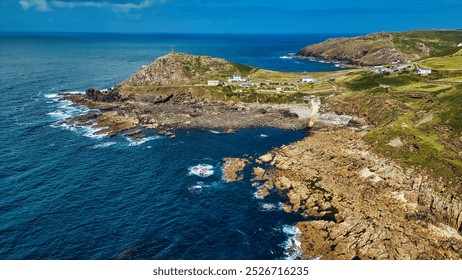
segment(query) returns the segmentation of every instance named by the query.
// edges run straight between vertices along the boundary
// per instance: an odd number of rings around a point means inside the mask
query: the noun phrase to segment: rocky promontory
[[[229,131],[251,127],[272,127],[286,129],[302,129],[306,127],[307,122],[304,116],[299,117],[296,113],[291,112],[291,105],[284,107],[268,104],[237,102],[228,97],[232,92],[233,85],[207,86],[209,79],[224,81],[233,74],[248,75],[254,68],[229,62],[223,59],[204,56],[196,56],[180,53],[171,53],[157,59],[149,65],[141,67],[137,72],[127,79],[114,87],[106,90],[87,89],[84,95],[62,94],[63,98],[93,109],[100,109],[99,113],[86,120],[84,116],[80,116],[69,119],[69,123],[75,123],[79,125],[91,125],[102,128],[98,133],[113,136],[121,132],[134,128],[144,128],[162,130],[169,130],[181,128],[199,128]],[[254,93],[238,92],[243,98]],[[301,111],[298,105],[297,112]]]
[[[307,46],[299,51],[297,55],[301,57],[306,57],[321,60],[340,62],[353,65],[366,66],[381,65],[395,63],[405,63],[409,61],[413,61],[450,50],[455,50],[462,34],[462,31],[411,31],[407,32],[381,32],[350,38],[338,38],[332,39],[313,45]]]

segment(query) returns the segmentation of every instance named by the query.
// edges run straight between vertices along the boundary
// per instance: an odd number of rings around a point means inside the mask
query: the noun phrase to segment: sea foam
[[[50,99],[54,99],[58,97],[58,94],[54,93],[55,94],[46,94],[44,95],[45,97]]]
[[[193,166],[188,168],[189,172],[189,175],[195,175],[201,177],[208,177],[214,174],[213,167],[212,165],[206,164],[198,164],[200,165]]]
[[[267,203],[263,203],[259,205],[261,206],[260,207],[262,211],[273,211],[278,209],[278,208],[275,204]]]
[[[102,142],[104,143],[100,143],[92,146],[91,148],[95,149],[98,148],[103,148],[111,146],[116,144],[116,142]]]
[[[208,186],[203,183],[205,182],[198,181],[200,182],[196,182],[196,184],[192,186],[188,187],[188,190],[193,191],[198,191],[203,189],[204,188]]]
[[[149,136],[151,137],[138,138],[140,139],[133,140],[129,138],[126,139],[129,141],[129,145],[127,146],[138,146],[143,144],[149,141],[162,138],[161,136]]]
[[[283,259],[292,260],[301,259],[303,251],[302,253],[300,238],[301,231],[294,225],[284,225],[282,229],[282,231],[286,234],[287,238],[287,239],[282,245],[282,246],[285,250],[284,254],[285,258]]]

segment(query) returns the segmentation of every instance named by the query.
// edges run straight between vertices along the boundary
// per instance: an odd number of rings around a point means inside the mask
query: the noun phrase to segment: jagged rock
[[[111,111],[107,112],[104,112],[98,115],[97,120],[97,125],[94,127],[107,127],[100,130],[94,134],[106,134],[110,137],[114,136],[123,131],[131,129],[135,127],[139,124],[139,120],[134,116],[128,116],[122,115],[115,111]]]
[[[138,135],[134,135],[131,137],[129,138],[132,140],[142,139],[146,137],[146,135],[144,134],[136,134]]]
[[[74,117],[67,119],[67,123],[69,124],[80,123],[85,123],[89,121],[95,120],[96,119],[98,115],[95,113],[88,113],[83,115]]]
[[[95,101],[108,102],[115,102],[120,101],[121,97],[119,93],[118,89],[111,89],[106,91],[102,91],[96,90],[92,88],[88,88],[85,92],[86,96],[90,99]]]
[[[281,178],[277,178],[277,181],[276,179],[275,184],[276,188],[280,189],[281,190],[286,190],[291,188],[291,181],[286,177],[279,177]]]
[[[263,186],[260,186],[258,189],[258,191],[256,195],[257,198],[263,198],[269,195],[269,191],[267,187]]]
[[[286,213],[288,213],[292,212],[292,208],[291,206],[286,204],[282,204],[281,207]]]
[[[263,155],[258,158],[261,162],[266,163],[267,163],[271,162],[273,158],[272,154],[268,153],[268,154]]]
[[[142,131],[141,129],[137,129],[135,130],[134,130],[124,133],[124,136],[133,136],[133,135],[141,133]]]
[[[253,170],[253,174],[255,175],[254,180],[258,180],[259,181],[265,180],[265,170],[263,168],[259,167],[254,167]]]
[[[223,161],[224,161],[223,166],[223,174],[222,179],[227,182],[243,180],[243,177],[241,173],[244,169],[246,165],[249,161],[247,159],[235,158],[224,158]]]

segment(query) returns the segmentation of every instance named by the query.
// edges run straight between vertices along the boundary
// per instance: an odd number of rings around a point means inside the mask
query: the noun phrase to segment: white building
[[[240,75],[242,74],[237,73],[235,74],[231,77],[228,78],[228,82],[244,82],[247,80]]]
[[[456,46],[461,47],[462,47],[462,43],[460,43]]]
[[[314,83],[315,81],[315,79],[311,77],[302,77],[301,82],[304,83]]]
[[[282,93],[283,92],[283,88],[282,87],[278,87],[275,89],[276,93]]]
[[[207,85],[210,86],[218,86],[220,85],[220,81],[218,80],[208,80]]]
[[[427,75],[431,74],[432,70],[429,68],[419,68],[417,72],[418,75]]]

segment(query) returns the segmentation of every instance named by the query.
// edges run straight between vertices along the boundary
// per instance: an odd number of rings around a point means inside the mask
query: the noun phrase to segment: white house
[[[376,65],[378,66],[373,66],[373,69],[380,70],[381,70],[385,67],[381,65]]]
[[[431,74],[432,70],[429,68],[419,68],[417,72],[418,75],[427,75]]]
[[[218,86],[220,85],[220,81],[218,80],[208,80],[207,85],[210,86]]]
[[[315,79],[311,77],[302,77],[301,82],[304,83],[314,83],[315,81]]]
[[[247,80],[240,75],[242,74],[237,73],[235,74],[231,77],[228,78],[228,82],[244,82]]]
[[[275,89],[276,93],[282,93],[283,92],[283,88],[282,87],[278,87]]]
[[[462,43],[460,43],[456,46],[461,47],[462,47]]]

